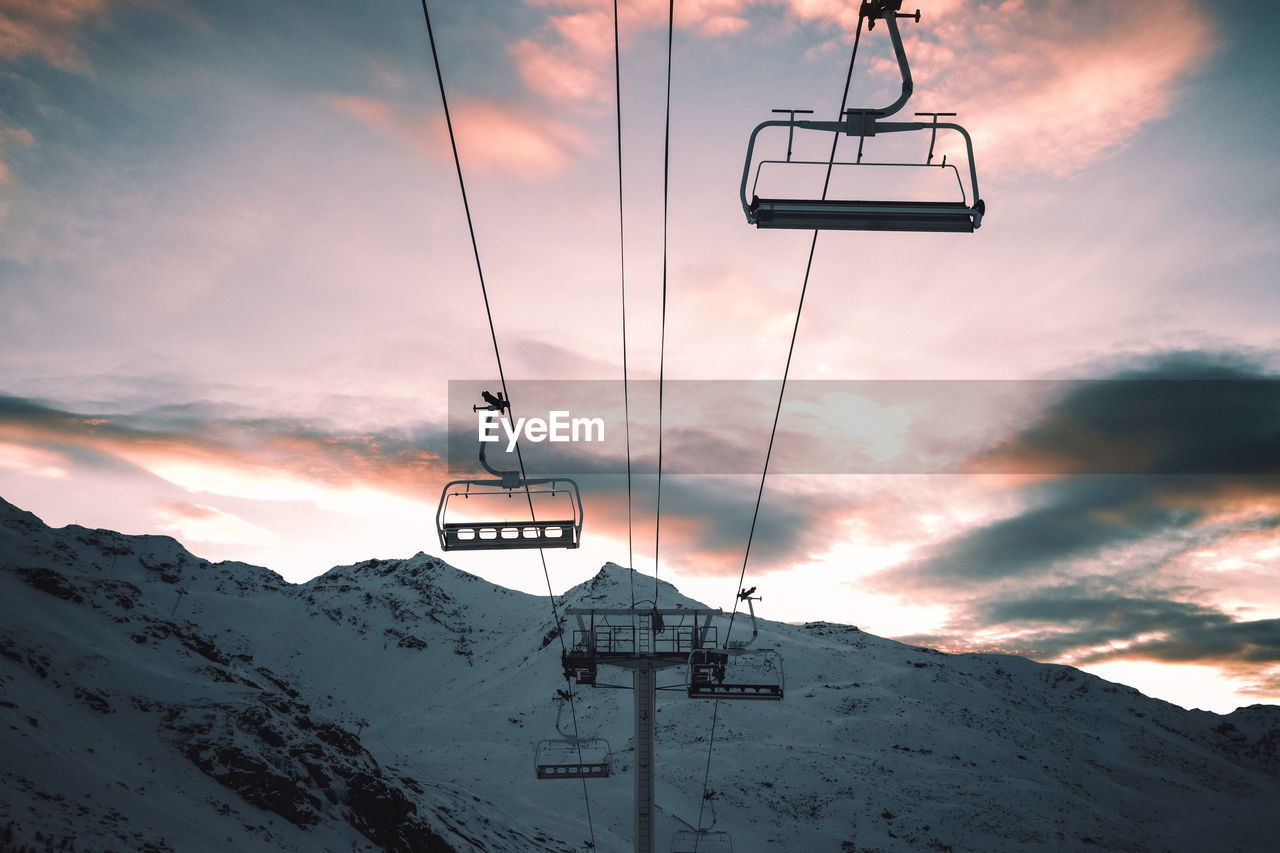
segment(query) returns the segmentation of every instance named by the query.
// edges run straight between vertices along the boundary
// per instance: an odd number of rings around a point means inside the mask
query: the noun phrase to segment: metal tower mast
[[[563,656],[565,675],[580,684],[595,685],[598,666],[605,665],[631,669],[634,692],[635,760],[634,853],[654,853],[654,818],[653,803],[655,772],[654,760],[657,671],[686,664],[694,650],[716,647],[716,628],[710,625],[711,616],[722,614],[721,610],[665,609],[621,609],[568,609],[565,614],[576,618],[578,627],[574,629],[571,647]]]

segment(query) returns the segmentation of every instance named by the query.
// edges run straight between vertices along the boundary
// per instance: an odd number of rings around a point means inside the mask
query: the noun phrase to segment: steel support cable
[[[741,599],[738,594],[743,588],[748,560],[760,509],[789,373],[814,257],[819,230],[815,229],[813,233],[797,309],[761,477],[749,530],[740,577],[735,591],[733,606],[725,637],[724,648],[729,648],[729,640]],[[863,19],[860,15],[855,34],[855,38],[841,99],[839,117],[843,117],[846,109],[853,70],[860,42]],[[699,814],[700,826],[705,806],[720,700],[716,699],[713,708],[713,714],[704,779],[702,803]],[[825,200],[828,190],[838,144],[840,138],[838,132],[834,136],[821,197]]]
[[[620,47],[617,0],[613,1],[613,20],[615,59],[615,89],[617,148],[621,307],[622,358],[627,468],[628,569],[632,610],[635,606],[634,573],[633,519],[632,508],[633,496],[630,433],[628,366],[626,311],[625,262],[625,229],[623,195],[623,170],[620,71]]]
[[[663,189],[662,288],[658,411],[659,419],[658,428],[657,491],[655,511],[655,579],[654,605],[656,611],[658,604],[659,587],[658,583],[662,479],[663,445],[663,406],[665,347],[665,327],[667,300],[668,260],[668,231],[670,140],[672,57],[674,21],[674,0],[669,0],[669,13],[666,88],[666,106],[664,138]]]
[[[432,25],[426,0],[421,1],[431,52],[457,176],[490,334],[504,400],[510,400],[501,359],[497,337],[468,199],[458,150]],[[563,654],[567,652],[561,621],[556,607],[544,551],[539,547],[539,553],[547,585],[554,626],[558,630],[558,636]],[[573,693],[570,689],[568,696],[574,730],[574,738],[580,765],[582,757]],[[585,776],[582,780],[583,793],[591,844],[594,850],[595,840],[587,786]],[[521,479],[527,479],[521,451],[517,443],[516,450]],[[525,492],[532,519],[534,511],[530,489],[525,483]]]

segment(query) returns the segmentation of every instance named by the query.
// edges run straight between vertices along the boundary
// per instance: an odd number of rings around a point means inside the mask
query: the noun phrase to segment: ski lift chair
[[[540,741],[535,751],[535,773],[538,780],[552,780],[594,778],[606,778],[610,775],[612,756],[612,750],[607,740],[600,737],[580,737],[563,731],[561,727],[565,693],[560,695],[557,708],[556,730],[560,737]]]
[[[721,831],[682,829],[675,832],[670,849],[671,853],[733,853],[732,839],[727,832]]]
[[[607,778],[610,774],[611,748],[604,738],[565,738],[541,740],[537,747],[535,758],[536,777],[541,780],[592,778]]]
[[[709,791],[704,794],[704,798],[711,811],[711,821],[709,826],[701,827],[701,814],[697,828],[677,815],[673,815],[674,819],[686,828],[675,831],[670,848],[671,853],[733,853],[733,846],[731,838],[727,832],[714,830],[716,823],[716,815],[714,801],[716,795]]]
[[[582,525],[582,502],[577,484],[569,478],[522,478],[519,471],[500,471],[492,468],[486,460],[482,444],[479,456],[481,465],[498,479],[467,479],[450,481],[443,489],[436,516],[436,526],[443,551],[464,550],[504,550],[546,548],[579,548]],[[530,507],[540,497],[555,498],[565,514],[552,520],[534,519],[530,510],[528,520],[472,520],[460,517],[457,504],[474,499],[488,510],[497,499],[522,499],[523,506]]]
[[[691,698],[757,700],[782,700],[784,692],[784,680],[781,655],[775,650],[739,648],[711,649],[695,649],[690,655],[687,674],[687,695]]]
[[[986,205],[979,195],[972,141],[967,131],[958,124],[938,120],[953,113],[916,113],[917,117],[928,116],[930,121],[885,121],[904,106],[914,88],[897,23],[897,17],[915,17],[900,13],[901,0],[876,0],[862,3],[861,16],[870,18],[870,27],[879,18],[887,24],[902,79],[901,94],[894,103],[879,109],[847,109],[840,121],[817,121],[795,117],[810,110],[774,110],[789,114],[788,118],[762,122],[751,132],[740,187],[741,202],[748,222],[759,228],[942,232],[974,232],[981,224]],[[893,167],[951,170],[958,184],[958,198],[939,200],[847,198],[828,198],[826,186],[819,197],[776,197],[759,195],[760,177],[765,166],[794,175],[798,168],[816,166],[848,168]],[[924,162],[874,162],[862,159],[865,139],[889,133],[929,132],[929,150]],[[792,159],[795,130],[859,137],[857,161],[816,161]],[[762,130],[772,127],[789,128],[786,160],[762,160],[755,168],[755,180],[750,180],[756,141]],[[962,137],[967,155],[967,190],[959,168],[944,157],[934,163],[938,130],[953,131]]]

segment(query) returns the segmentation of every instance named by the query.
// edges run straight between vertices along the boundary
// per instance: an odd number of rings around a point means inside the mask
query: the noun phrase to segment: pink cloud
[[[525,109],[472,98],[451,104],[452,121],[465,171],[485,176],[503,175],[530,181],[544,180],[560,174],[570,163],[575,155],[590,149],[585,136],[575,128]],[[450,158],[446,124],[439,112],[413,112],[391,102],[373,97],[333,95],[326,100],[334,109],[361,122],[418,155],[435,160]]]
[[[596,69],[584,65],[581,57],[572,55],[569,49],[562,45],[548,46],[531,39],[522,39],[510,47],[511,56],[515,61],[524,84],[531,90],[559,101],[607,100],[612,97],[612,90],[605,86],[603,77]]]
[[[0,58],[13,59],[34,55],[58,67],[70,70],[82,70],[85,66],[85,59],[76,42],[77,32],[83,23],[105,17],[112,3],[108,0],[0,0]]]
[[[561,38],[585,52],[608,57],[612,52],[613,26],[612,15],[602,6],[596,10],[552,17],[551,23]]]
[[[24,145],[30,145],[34,143],[34,136],[24,128],[0,125],[0,184],[8,182],[11,176],[10,170],[4,158],[6,144],[11,141]]]
[[[999,170],[1070,173],[1101,159],[1128,143],[1143,127],[1168,115],[1177,103],[1181,83],[1201,68],[1217,46],[1214,25],[1204,8],[1187,0],[1122,5],[1089,2],[1031,7],[1020,3],[963,3],[958,0],[917,24],[904,24],[907,53],[918,88],[910,105],[916,109],[954,110],[973,135],[984,164]],[[884,61],[876,69],[884,74],[897,75]]]
[[[614,34],[612,4],[607,0],[525,0],[529,5],[553,9],[547,24],[535,37],[522,39],[510,46],[509,51],[525,83],[531,90],[563,102],[612,101],[612,87]],[[750,23],[740,14],[753,0],[683,0],[675,9],[675,27],[709,37],[729,35],[747,28]],[[662,0],[635,0],[618,4],[619,36],[625,42],[638,32],[667,27],[670,6]]]
[[[279,500],[297,499],[324,500],[335,495],[372,491],[415,497],[427,494],[448,474],[442,458],[408,440],[368,434],[329,433],[289,423],[210,422],[181,430],[143,430],[127,424],[128,418],[97,418],[49,410],[30,410],[0,415],[0,466],[54,476],[73,470],[86,451],[129,463],[191,491]],[[199,509],[180,512],[169,505],[168,515],[190,521],[202,521]]]
[[[211,506],[172,499],[166,499],[158,502],[153,509],[153,515],[161,530],[171,534],[185,542],[245,544],[263,547],[276,545],[281,538],[271,531],[248,522],[236,515]]]
[[[1118,4],[1094,0],[1071,3],[1031,4],[990,0],[946,0],[928,5],[922,23],[900,22],[917,90],[908,108],[953,111],[972,133],[986,169],[1068,174],[1101,159],[1128,143],[1143,127],[1168,115],[1177,105],[1180,84],[1201,68],[1218,44],[1210,12],[1190,0],[1162,0],[1141,4]],[[611,6],[604,0],[525,0],[532,5],[552,9],[548,27],[513,46],[510,52],[531,90],[565,102],[609,100],[612,36]],[[676,27],[706,37],[732,35],[750,26],[743,14],[750,5],[783,6],[795,19],[816,24],[836,24],[849,35],[856,29],[858,4],[841,0],[689,0],[676,8]],[[638,0],[620,5],[620,29],[624,40],[643,30],[666,27],[668,6],[660,0]],[[896,64],[882,58],[863,66],[881,77],[897,77]],[[868,39],[885,39],[883,24]]]

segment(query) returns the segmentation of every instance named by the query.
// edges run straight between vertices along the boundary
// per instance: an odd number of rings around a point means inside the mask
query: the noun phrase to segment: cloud
[[[1150,589],[1144,592],[1122,591],[1120,585],[1105,578],[1044,587],[1022,596],[982,602],[967,614],[964,624],[973,629],[981,626],[1020,626],[1015,639],[1020,650],[1082,666],[1113,660],[1156,661],[1166,663],[1253,664],[1280,664],[1280,618],[1241,620],[1216,605],[1177,599],[1178,589]]]
[[[141,469],[189,491],[266,500],[302,500],[324,505],[339,505],[373,499],[378,493],[434,499],[434,489],[443,479],[443,462],[434,447],[443,446],[442,435],[427,427],[414,432],[358,433],[337,432],[300,420],[213,416],[202,407],[173,407],[128,415],[87,415],[64,411],[22,398],[0,397],[0,445],[22,449],[28,454],[28,463],[52,473],[84,466],[100,467],[126,465]]]
[[[834,532],[845,530],[843,519],[857,513],[857,503],[842,494],[796,491],[775,480],[769,483],[753,532],[752,519],[759,477],[664,476],[662,481],[661,521],[656,540],[662,564],[688,577],[737,577],[746,562],[748,576],[791,569],[826,552],[838,539]],[[625,477],[579,477],[591,536],[628,541],[627,483]],[[654,515],[657,490],[655,476],[647,475],[634,477],[633,542],[642,559],[651,560],[655,543]],[[751,552],[745,552],[750,533]]]
[[[1155,475],[1280,475],[1280,444],[1274,440],[1280,421],[1280,378],[1266,374],[1238,357],[1212,353],[1185,352],[1170,354],[1101,382],[1064,383],[1065,396],[1047,407],[1032,424],[978,455],[971,463],[975,469],[1061,473],[1135,473]]]
[[[1218,49],[1218,35],[1209,10],[1191,0],[1161,0],[1152,3],[1119,5],[1098,0],[1075,3],[1015,3],[986,0],[951,0],[930,5],[921,24],[900,22],[915,83],[912,108],[955,112],[972,134],[985,171],[1038,172],[1065,175],[1094,163],[1127,144],[1142,128],[1170,114],[1178,102],[1180,86]],[[612,14],[601,0],[526,0],[551,12],[546,25],[532,36],[520,39],[507,48],[531,91],[566,103],[609,102],[612,98]],[[720,38],[749,29],[748,7],[781,6],[791,18],[817,28],[839,27],[849,37],[858,26],[858,4],[837,0],[704,0],[677,5],[675,27],[703,38]],[[666,3],[638,2],[619,6],[619,34],[625,39],[668,24]],[[898,77],[896,62],[882,58],[863,60],[862,69],[887,82]],[[883,24],[865,39],[887,41]]]
[[[0,468],[38,477],[76,480],[93,471],[127,471],[159,477],[190,495],[152,505],[152,518],[161,528],[185,540],[261,548],[277,547],[276,533],[222,507],[229,501],[296,502],[363,514],[388,499],[434,504],[444,481],[452,478],[444,463],[444,432],[430,425],[404,430],[341,431],[297,418],[264,417],[203,403],[156,408],[125,414],[72,412],[31,399],[0,395]],[[696,576],[735,576],[742,567],[759,477],[668,476],[663,478],[661,548],[662,562]],[[858,503],[839,493],[796,491],[778,479],[770,481],[754,534],[749,573],[783,570],[826,550],[858,511]],[[597,540],[627,540],[627,482],[612,460],[585,461],[574,474],[582,486],[590,535]],[[637,544],[646,552],[653,538],[655,476],[637,473],[653,460],[638,457],[634,501]]]
[[[983,2],[955,3],[927,11],[923,24],[904,24],[906,49],[918,90],[912,100],[914,108],[954,111],[972,133],[983,164],[998,171],[1036,171],[1064,175],[1096,162],[1129,142],[1141,128],[1168,115],[1177,103],[1181,85],[1202,67],[1219,46],[1216,26],[1205,6],[1185,0],[1120,5],[1090,0],[1079,3],[1032,4]],[[896,75],[896,70],[880,66],[881,73]]]
[[[1240,601],[1255,602],[1265,611],[1280,607],[1280,589],[1265,568],[1280,547],[1280,396],[1275,378],[1237,357],[1185,351],[1156,357],[1107,381],[1074,385],[1032,421],[981,456],[984,465],[1000,459],[1010,470],[1056,471],[1017,485],[1022,508],[931,545],[918,557],[880,573],[870,583],[876,590],[951,602],[954,616],[943,631],[928,639],[953,648],[983,643],[1072,663],[1130,660],[1248,664],[1280,661],[1280,620],[1231,605]],[[1098,474],[1098,469],[1130,472]]]
[[[545,25],[533,36],[520,39],[509,46],[508,50],[526,85],[533,91],[561,102],[576,103],[609,103],[614,97],[613,74],[614,25],[612,7],[606,0],[525,0],[531,5],[552,10]],[[743,0],[687,0],[676,5],[674,27],[713,39],[738,33],[749,27],[749,21],[743,14],[750,3]],[[618,5],[618,35],[624,46],[640,32],[666,28],[669,20],[669,5],[661,0],[637,0]]]
[[[444,435],[426,426],[412,432],[340,432],[300,420],[220,413],[210,405],[174,406],[123,415],[82,414],[15,397],[0,397],[0,465],[49,478],[73,476],[84,469],[125,466],[152,474],[202,499],[165,501],[151,510],[161,528],[192,541],[270,547],[276,535],[216,506],[218,498],[246,498],[258,501],[301,501],[328,508],[367,507],[381,495],[433,503],[448,475],[443,458]],[[741,571],[758,477],[665,476],[662,483],[661,560],[695,576],[727,576]],[[812,536],[813,529],[830,529],[850,507],[845,499],[825,493],[792,492],[772,481],[756,526],[750,561],[752,573],[781,569],[831,546],[830,538]],[[627,540],[627,481],[610,461],[579,475],[592,536]],[[642,541],[652,542],[652,516],[656,477],[638,474],[635,485],[636,526],[648,526]]]
[[[0,441],[0,470],[29,474],[50,479],[69,480],[72,475],[63,454],[42,448]]]
[[[257,547],[273,547],[279,544],[281,538],[278,534],[211,506],[176,500],[164,500],[155,506],[154,515],[160,529],[184,542],[230,544]]]
[[[562,173],[577,155],[590,147],[584,134],[569,125],[549,119],[524,108],[473,98],[451,103],[451,117],[465,174],[487,176],[508,176],[530,181],[549,179]],[[451,159],[446,123],[440,111],[417,112],[393,101],[360,95],[330,95],[325,99],[335,110],[362,123],[414,153],[437,162]]]
[[[580,56],[573,55],[567,47],[562,45],[545,45],[532,39],[521,39],[513,44],[509,50],[524,83],[530,90],[554,99],[563,101],[590,100],[607,101],[611,96],[611,92],[607,92],[600,75],[593,69],[584,65]]]
[[[6,126],[0,123],[0,184],[7,183],[11,177],[11,172],[5,160],[5,148],[8,143],[15,142],[22,145],[29,146],[34,143],[34,137],[30,131],[24,128]]]
[[[448,475],[442,458],[443,434],[431,427],[404,432],[341,433],[303,420],[254,417],[208,405],[172,406],[125,415],[80,414],[17,397],[0,397],[0,465],[28,474],[66,478],[90,469],[122,466],[157,476],[201,498],[161,502],[151,509],[160,527],[185,539],[260,547],[273,547],[275,534],[218,507],[219,500],[300,501],[323,507],[367,507],[381,496],[433,503]],[[758,478],[667,475],[663,479],[662,561],[697,575],[732,575],[741,570]],[[750,561],[752,573],[784,568],[829,545],[825,538],[815,545],[808,537],[812,526],[834,524],[848,506],[827,494],[791,493],[773,481],[756,525]],[[627,482],[610,463],[580,475],[592,537],[627,539]],[[636,475],[635,524],[652,530],[655,476]]]
[[[1221,535],[1213,519],[1226,511],[1233,522],[1268,523],[1280,507],[1280,395],[1277,380],[1232,358],[1202,353],[1177,353],[1105,382],[1065,386],[1069,392],[1023,429],[974,458],[973,469],[1058,475],[1023,487],[1028,505],[1018,514],[973,530],[939,546],[937,552],[907,569],[913,582],[971,585],[1043,573],[1066,561],[1093,558],[1105,550],[1176,534]],[[1246,506],[1247,518],[1229,512]]]
[[[81,26],[87,22],[95,22],[105,18],[112,3],[108,0],[1,0],[0,5],[0,57],[11,60],[31,56],[36,56],[60,68],[79,71],[85,69],[86,59],[76,42]]]

